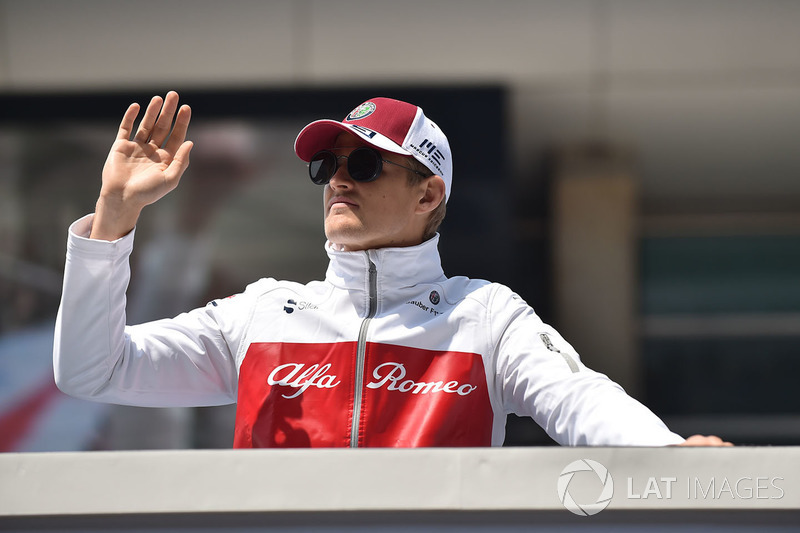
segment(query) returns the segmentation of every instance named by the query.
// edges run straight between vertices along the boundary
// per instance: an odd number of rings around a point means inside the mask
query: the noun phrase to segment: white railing
[[[471,531],[486,529],[494,531],[526,523],[541,528],[558,522],[605,527],[634,522],[645,528],[649,525],[716,524],[772,526],[800,525],[800,447],[672,448],[576,448],[544,447],[489,449],[376,449],[172,451],[16,454],[0,454],[0,530],[14,529],[57,531],[125,525],[127,531],[163,531],[171,525],[185,531],[197,526],[227,531],[239,528],[297,525],[317,531],[368,524],[391,524],[391,531],[461,524]]]

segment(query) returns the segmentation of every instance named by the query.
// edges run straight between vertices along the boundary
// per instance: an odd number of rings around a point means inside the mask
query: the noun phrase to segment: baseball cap
[[[336,137],[343,132],[352,133],[371,146],[394,153],[414,157],[434,173],[442,177],[446,188],[446,202],[450,195],[452,182],[452,157],[448,140],[442,131],[435,123],[425,116],[421,108],[412,104],[389,98],[377,97],[366,101],[355,108],[340,122],[332,119],[323,119],[312,122],[302,129],[295,140],[295,153],[304,161],[308,162],[316,152],[333,147]]]

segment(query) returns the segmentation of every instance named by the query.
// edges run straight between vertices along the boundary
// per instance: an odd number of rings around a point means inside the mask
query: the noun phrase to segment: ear
[[[422,191],[422,195],[417,205],[416,210],[416,214],[425,214],[431,212],[437,208],[441,202],[445,201],[445,185],[443,179],[436,174],[425,179],[423,182],[424,189]]]

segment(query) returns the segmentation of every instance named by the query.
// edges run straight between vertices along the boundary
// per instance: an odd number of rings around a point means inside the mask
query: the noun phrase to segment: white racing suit
[[[302,284],[265,278],[249,285],[243,293],[175,317],[133,326],[125,326],[125,292],[129,279],[128,257],[133,246],[133,233],[113,242],[90,240],[91,214],[70,227],[63,294],[56,327],[54,358],[56,383],[67,394],[90,400],[142,406],[201,406],[238,402],[234,447],[349,447],[496,446],[504,442],[506,414],[530,415],[558,443],[568,445],[665,445],[683,442],[660,419],[606,377],[585,367],[572,347],[518,296],[503,285],[461,277],[445,278],[437,249],[438,237],[413,247],[341,252],[326,244],[330,261],[325,280]]]

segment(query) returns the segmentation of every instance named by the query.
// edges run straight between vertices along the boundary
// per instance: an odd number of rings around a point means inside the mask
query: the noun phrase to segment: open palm
[[[157,96],[153,98],[147,108],[135,135],[131,138],[134,122],[139,110],[138,104],[132,104],[125,113],[116,138],[103,169],[103,187],[101,194],[115,197],[121,201],[130,202],[131,207],[139,209],[156,201],[175,188],[187,166],[191,142],[185,141],[191,113],[190,108],[184,105],[178,112],[172,134],[170,130],[178,101],[178,93],[170,92],[163,101]]]
[[[131,104],[125,113],[103,169],[101,191],[91,234],[92,238],[111,240],[121,237],[134,227],[144,206],[154,203],[176,187],[189,163],[189,155],[193,145],[185,139],[192,111],[187,104],[178,109],[179,94],[171,90],[164,99],[158,96],[152,98],[134,135],[134,123],[140,109],[138,103]]]

